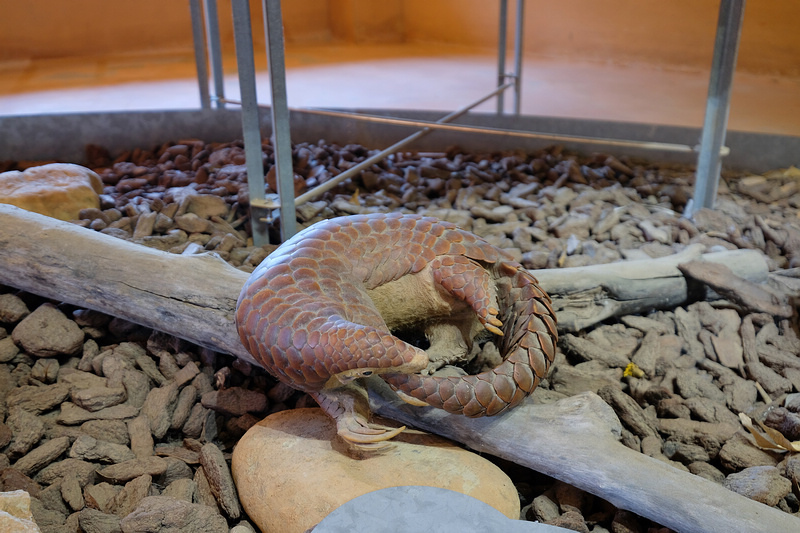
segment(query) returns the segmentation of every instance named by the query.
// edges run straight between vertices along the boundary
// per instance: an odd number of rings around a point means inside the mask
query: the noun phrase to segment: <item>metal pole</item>
[[[268,64],[272,101],[271,109],[272,127],[272,141],[276,170],[278,193],[280,200],[281,237],[284,242],[295,234],[297,230],[294,190],[292,153],[286,83],[283,27],[280,0],[264,0],[264,20],[267,45]]]
[[[217,0],[203,0],[205,19],[205,26],[207,38],[209,61],[210,68],[214,83],[214,94],[211,99],[214,100],[215,107],[219,109],[224,108],[224,83],[219,26],[217,4]]]
[[[203,109],[210,109],[210,99],[208,83],[207,59],[205,45],[205,37],[203,31],[203,18],[200,0],[189,0],[191,22],[192,28],[193,43],[201,105]]]
[[[507,22],[508,0],[500,0],[499,13],[498,63],[497,74],[497,86],[504,85],[506,76],[505,67],[507,43]],[[497,114],[502,115],[504,111],[504,92],[497,94]]]
[[[516,20],[515,29],[515,46],[514,86],[514,114],[519,116],[521,108],[521,84],[524,26],[524,0],[517,0]]]
[[[247,172],[251,222],[254,245],[259,246],[270,243],[265,220],[269,213],[264,206],[265,200],[264,173],[262,153],[259,112],[256,96],[255,72],[249,0],[232,0],[235,43],[242,107],[242,123]]]
[[[713,208],[716,198],[721,167],[721,150],[725,141],[733,76],[735,68],[744,13],[745,0],[721,0],[709,86],[705,117],[698,160],[693,202],[687,215],[691,216],[692,212],[703,207]]]
[[[355,176],[363,170],[380,161],[390,154],[395,152],[432,131],[432,129],[426,128],[411,135],[365,160],[351,168],[337,175],[316,188],[306,192],[295,199],[295,203],[299,205],[308,201],[331,189],[343,181]],[[452,121],[466,113],[473,108],[501,93],[511,85],[510,83],[498,87],[488,94],[481,98],[439,119],[436,123],[444,123]]]

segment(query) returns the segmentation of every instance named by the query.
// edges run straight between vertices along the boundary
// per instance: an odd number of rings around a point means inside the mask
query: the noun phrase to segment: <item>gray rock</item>
[[[78,513],[79,524],[82,530],[86,533],[121,533],[120,522],[120,518],[114,515],[105,513],[95,509],[89,508],[85,508]]]
[[[532,503],[532,508],[535,518],[540,522],[549,522],[558,517],[560,513],[559,506],[547,493],[535,497]]]
[[[246,413],[262,413],[266,411],[268,404],[266,395],[258,391],[250,390],[239,387],[231,387],[226,389],[208,392],[202,395],[201,402],[203,406],[225,415],[232,416],[240,416]]]
[[[704,372],[701,372],[695,369],[686,369],[678,372],[675,381],[678,392],[683,398],[687,399],[695,397],[704,397],[721,403],[725,403],[725,397],[721,390],[712,381],[712,376]]]
[[[80,352],[83,346],[84,333],[76,323],[68,318],[52,304],[47,303],[40,306],[18,324],[12,332],[12,339],[28,353],[36,357],[52,357],[62,355],[74,355]]]
[[[179,390],[175,384],[171,383],[164,386],[156,388],[150,390],[144,403],[141,410],[142,414],[146,415],[150,423],[151,431],[155,439],[161,439],[170,428],[172,417],[177,401]]]
[[[688,466],[689,471],[694,474],[720,484],[724,481],[725,475],[715,467],[704,461],[697,462],[691,463]]]
[[[683,344],[681,338],[675,335],[660,335],[655,331],[652,330],[647,332],[638,349],[631,359],[648,377],[652,379],[658,375],[663,375],[668,367],[673,366],[676,360],[680,357]]]
[[[173,481],[162,491],[162,496],[170,497],[186,501],[192,504],[197,487],[193,479],[189,478],[181,478]]]
[[[241,514],[241,508],[236,490],[231,473],[222,453],[218,447],[212,443],[207,443],[202,448],[200,454],[200,460],[204,470],[205,475],[212,490],[221,508],[225,511],[227,515],[234,519],[238,518]]]
[[[780,475],[778,469],[773,466],[754,466],[728,476],[723,483],[725,487],[737,493],[770,506],[777,505],[779,501],[787,495],[791,489],[791,482]]]
[[[17,408],[12,408],[6,422],[13,435],[11,442],[5,453],[11,457],[18,457],[25,454],[38,443],[45,433],[44,423],[41,418],[23,409]]]
[[[130,443],[126,422],[122,420],[91,420],[84,423],[80,427],[80,431],[87,435],[94,437],[96,439],[126,446]]]
[[[146,415],[142,414],[128,421],[127,429],[130,440],[130,445],[132,453],[138,458],[144,458],[153,455],[154,441],[149,420]]]
[[[61,407],[61,411],[58,417],[58,422],[67,425],[72,425],[81,424],[90,420],[123,420],[135,417],[139,414],[140,409],[131,405],[122,404],[109,407],[93,412],[88,411],[70,402],[64,402]]]
[[[86,486],[84,490],[84,497],[87,506],[103,512],[111,514],[111,505],[117,493],[122,490],[122,486],[112,485],[106,482]]]
[[[68,455],[72,458],[105,463],[121,463],[135,458],[133,452],[126,446],[96,439],[87,435],[82,435],[75,440]]]
[[[139,458],[130,460],[103,468],[97,472],[101,477],[115,483],[126,482],[138,477],[145,475],[156,476],[162,474],[166,471],[168,465],[167,461],[160,457],[152,456],[151,457]]]
[[[590,361],[573,366],[569,365],[555,365],[549,379],[552,389],[557,392],[571,396],[587,391],[596,392],[603,387],[608,385],[620,387],[620,380],[622,376],[622,369],[617,368],[611,369],[599,361]]]
[[[52,462],[67,450],[70,444],[70,439],[67,437],[59,437],[46,442],[29,452],[18,460],[13,466],[18,470],[27,475],[35,472]]]
[[[68,458],[63,460],[49,465],[41,470],[34,478],[37,482],[45,484],[52,484],[60,482],[64,478],[71,475],[76,476],[80,485],[85,486],[93,481],[98,465],[76,459]]]
[[[189,503],[175,498],[164,496],[151,496],[143,499],[134,511],[120,521],[120,526],[124,533],[166,532],[179,531],[186,533],[228,533],[228,527],[226,519],[207,506]]]
[[[9,408],[17,407],[36,414],[39,414],[49,410],[62,403],[69,396],[70,388],[67,384],[58,383],[53,385],[41,386],[23,386],[10,391],[6,398],[6,403]]]
[[[122,403],[126,400],[127,396],[125,388],[121,387],[89,387],[74,392],[70,395],[73,403],[86,410],[92,412]]]
[[[777,454],[762,449],[751,443],[750,438],[746,436],[743,432],[739,432],[731,438],[725,443],[720,451],[719,456],[720,462],[724,468],[733,471],[737,471],[748,467],[768,465],[773,466],[777,465],[779,460]]]
[[[723,423],[712,423],[690,420],[682,419],[659,419],[659,432],[678,441],[698,445],[704,448],[712,459],[717,456],[723,444],[729,440],[739,429],[739,425],[734,425]]]
[[[635,400],[626,394],[617,386],[608,385],[601,388],[597,392],[600,397],[613,408],[617,415],[626,427],[630,429],[633,433],[641,438],[657,435],[657,422],[655,418],[646,416],[645,411],[637,404]]]
[[[700,446],[672,440],[667,440],[662,447],[662,451],[667,458],[686,464],[702,461],[706,462],[709,461],[709,455],[707,451]]]
[[[110,511],[114,514],[121,518],[125,517],[132,512],[145,497],[157,495],[157,491],[152,494],[152,476],[146,474],[130,480],[120,491],[116,493],[108,505]]]
[[[6,363],[13,360],[17,355],[19,353],[19,349],[11,337],[6,337],[0,340],[0,363]]]
[[[16,323],[22,320],[30,314],[30,312],[27,306],[21,298],[14,294],[9,293],[0,294],[0,323],[4,323],[11,324]]]

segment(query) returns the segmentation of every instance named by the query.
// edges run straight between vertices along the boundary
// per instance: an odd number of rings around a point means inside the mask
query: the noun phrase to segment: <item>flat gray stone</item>
[[[351,500],[333,511],[314,528],[314,533],[349,533],[353,531],[369,531],[373,533],[393,533],[397,531],[435,531],[439,533],[481,533],[489,531],[502,531],[506,533],[566,533],[568,529],[537,523],[510,519],[486,503],[461,493],[441,488],[422,486],[402,486],[387,488],[368,493]]]

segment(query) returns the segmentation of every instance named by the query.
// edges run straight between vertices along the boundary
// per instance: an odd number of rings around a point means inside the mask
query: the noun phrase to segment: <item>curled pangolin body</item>
[[[438,408],[468,416],[494,415],[521,402],[546,374],[555,352],[556,324],[549,298],[538,286],[536,280],[501,251],[475,235],[433,218],[398,214],[377,214],[343,217],[320,222],[299,233],[276,250],[253,272],[241,292],[237,306],[236,321],[242,343],[274,376],[293,387],[312,393],[323,392],[344,382],[344,378],[378,373],[395,389]],[[432,276],[437,287],[469,305],[491,332],[499,330],[490,324],[502,324],[502,335],[497,343],[504,360],[497,368],[474,376],[440,378],[418,374],[428,364],[425,352],[393,336],[370,296],[370,292],[409,276]],[[490,292],[495,294],[496,310]]]

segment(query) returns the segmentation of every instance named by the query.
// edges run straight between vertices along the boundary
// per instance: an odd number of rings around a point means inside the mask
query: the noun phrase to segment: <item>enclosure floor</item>
[[[496,84],[496,57],[491,51],[423,45],[383,46],[287,46],[287,82],[290,107],[382,108],[452,110],[475,100],[490,91]],[[126,110],[183,109],[200,106],[193,55],[165,53],[148,55],[0,63],[0,115],[11,115]],[[651,65],[567,61],[529,56],[524,61],[521,107],[522,114],[700,127],[703,121],[708,71],[672,69]],[[738,72],[735,76],[729,125],[732,130],[800,135],[800,79]],[[234,99],[239,96],[235,56],[225,56],[225,94]],[[259,101],[270,102],[264,52],[256,56]],[[493,100],[478,107],[480,111],[494,111],[497,104]],[[506,96],[506,108],[511,110],[512,94]]]

